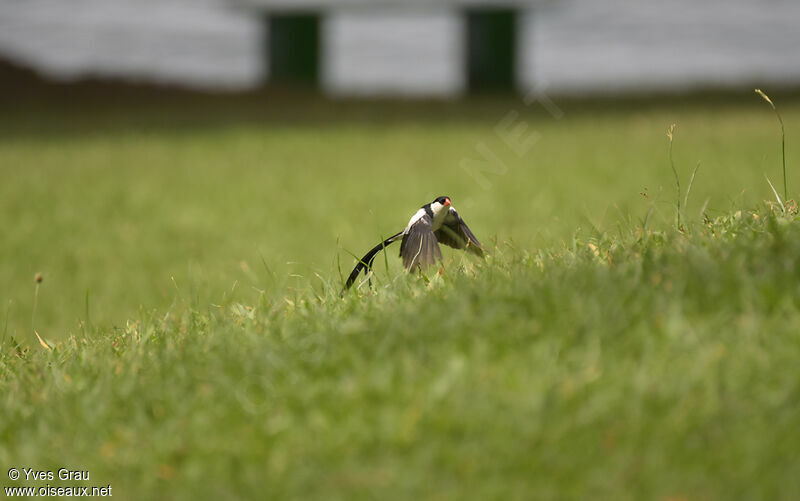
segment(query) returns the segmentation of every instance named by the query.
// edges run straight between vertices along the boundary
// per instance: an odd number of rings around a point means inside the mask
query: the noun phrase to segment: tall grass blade
[[[384,259],[385,269],[387,276],[389,276],[389,272],[388,257],[386,250],[385,252],[386,247],[385,243],[383,245],[382,252]],[[382,236],[381,239],[385,242],[385,240]]]
[[[643,223],[642,230],[646,233],[649,223],[650,220],[655,208],[655,203],[652,203],[647,213]]]
[[[49,351],[53,349],[52,348],[47,342],[45,342],[35,329],[34,332],[39,342],[42,347]]]
[[[765,177],[782,211],[785,213],[785,207],[773,185],[766,174],[765,173]]]
[[[35,286],[34,299],[32,311],[31,322],[31,330],[35,331],[35,319],[38,307],[38,298],[40,285],[42,281],[42,277],[41,273],[37,273],[34,278],[35,282]]]
[[[785,130],[784,123],[781,116],[773,102],[761,89],[755,89],[755,92],[763,98],[770,106],[773,110],[779,122],[781,129],[782,164],[783,173],[784,195],[784,200],[788,200],[787,177],[786,171],[785,138]]]
[[[275,286],[277,279],[276,275],[275,274],[272,269],[268,265],[264,256],[260,249],[259,248],[258,252],[263,266],[267,272],[272,282],[273,287]]]
[[[695,177],[696,173],[700,167],[700,163],[699,160],[691,175],[687,188],[684,200],[683,206],[684,208],[688,207],[688,201],[691,190]]]
[[[707,208],[710,201],[710,198],[706,198],[700,209],[699,214],[701,218],[702,218],[705,213]]]
[[[336,260],[337,268],[339,276],[339,281],[342,285],[345,283],[341,266],[340,254],[338,251],[336,254]]]
[[[334,290],[330,283],[330,281],[326,279],[318,272],[314,271],[314,274],[318,279],[321,283],[323,288],[321,296],[325,296],[326,295]]]
[[[679,177],[673,159],[673,144],[674,132],[676,128],[676,124],[672,123],[668,129],[667,134],[669,141],[669,162],[674,175],[676,186],[677,220],[678,228],[680,231],[681,225],[681,198],[680,200],[681,192]]]
[[[643,233],[647,231],[650,221],[656,209],[656,206],[659,201],[662,191],[660,188],[658,192],[652,200],[652,202],[648,211],[645,218],[642,229],[643,229]]]

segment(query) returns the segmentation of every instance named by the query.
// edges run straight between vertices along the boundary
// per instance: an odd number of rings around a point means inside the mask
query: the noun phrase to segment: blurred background
[[[654,0],[516,0],[512,1],[472,0],[407,1],[329,0],[7,0],[0,4],[0,54],[6,62],[30,69],[47,78],[63,82],[92,77],[175,85],[215,91],[253,89],[277,82],[304,82],[334,96],[432,96],[452,98],[487,86],[524,91],[544,86],[560,94],[573,93],[672,91],[701,87],[734,88],[753,85],[792,86],[800,79],[799,31],[800,5],[790,0],[747,1],[721,0],[661,2]]]
[[[88,331],[93,326],[122,325],[146,311],[170,311],[189,298],[198,306],[338,286],[358,255],[403,227],[419,205],[448,194],[479,238],[491,245],[510,243],[529,250],[568,242],[577,231],[600,233],[639,224],[652,208],[651,225],[673,223],[675,192],[665,131],[676,122],[674,160],[685,187],[692,168],[701,163],[686,213],[692,222],[771,198],[764,174],[781,188],[780,130],[771,109],[752,90],[763,87],[777,104],[786,124],[790,198],[800,113],[796,90],[800,81],[800,4],[794,1],[534,0],[530,1],[252,0],[6,0],[0,3],[0,295],[3,335],[32,340],[31,326],[50,339]],[[390,250],[389,269],[377,277],[387,281],[400,267]],[[40,271],[45,278],[35,297],[33,276]],[[445,253],[449,261],[465,259],[461,254]]]

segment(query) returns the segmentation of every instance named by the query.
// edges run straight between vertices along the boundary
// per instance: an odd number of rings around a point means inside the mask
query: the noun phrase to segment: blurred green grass
[[[346,273],[356,255],[403,227],[416,208],[439,195],[447,193],[482,240],[513,241],[527,249],[568,240],[576,230],[606,230],[644,216],[655,200],[657,220],[670,221],[674,189],[666,154],[666,127],[676,121],[675,161],[685,181],[698,160],[702,163],[686,213],[695,220],[703,202],[711,215],[769,198],[765,172],[777,183],[780,178],[779,137],[773,115],[755,95],[736,100],[642,101],[615,104],[566,103],[562,119],[555,119],[537,104],[526,107],[521,100],[491,99],[462,103],[332,103],[318,100],[278,103],[220,98],[170,102],[80,102],[11,107],[0,123],[0,226],[3,232],[0,260],[2,314],[7,316],[8,332],[22,338],[30,337],[34,273],[44,273],[35,326],[46,337],[57,339],[78,330],[85,319],[87,290],[90,320],[100,325],[120,325],[140,308],[167,308],[180,288],[203,302],[217,301],[234,286],[251,301],[264,289],[304,288],[318,274],[328,279],[338,278],[337,259]],[[496,135],[497,124],[512,110],[539,139],[524,156],[518,155]],[[508,170],[501,174],[485,172],[483,182],[460,167],[464,159],[481,159],[477,144],[484,143]],[[790,132],[800,129],[800,102],[777,102],[790,131],[787,146],[790,156],[798,144]]]
[[[796,219],[762,207],[758,212],[740,211],[688,229],[644,232],[639,228],[572,241],[569,246],[532,251],[506,245],[494,249],[487,262],[454,264],[429,284],[403,273],[368,296],[339,297],[336,285],[273,299],[264,294],[253,304],[230,298],[212,307],[181,294],[185,308],[132,317],[122,329],[99,329],[46,350],[40,346],[0,353],[0,462],[8,467],[71,468],[91,471],[92,484],[112,485],[115,497],[126,499],[447,499],[792,500],[800,488],[797,457],[800,387],[796,362],[800,356],[799,229]],[[42,483],[1,481],[0,485],[38,485]]]
[[[797,493],[798,389],[798,230],[795,216],[780,216],[760,203],[771,195],[763,175],[780,182],[780,137],[775,118],[757,96],[564,103],[561,120],[512,98],[445,103],[339,103],[260,97],[80,98],[70,101],[9,102],[0,120],[0,275],[3,327],[0,337],[0,463],[9,467],[87,469],[96,485],[111,484],[122,499],[282,498],[287,499],[793,499]],[[339,298],[339,263],[346,274],[356,255],[403,227],[417,206],[445,193],[492,252],[485,263],[445,249],[445,273],[429,285],[401,271],[391,248],[388,272],[378,265],[375,288]],[[673,158],[685,184],[697,161],[702,162],[686,211],[686,234],[675,231],[674,191],[665,130],[677,122]],[[525,155],[517,156],[496,134],[497,124],[513,109],[539,139]],[[786,122],[790,196],[798,185],[792,171],[800,126],[800,101],[773,96]],[[483,142],[508,166],[503,174],[484,173],[488,186],[459,167]],[[36,272],[43,272],[34,327],[55,349],[42,348],[31,331]],[[647,232],[641,224],[652,207]]]

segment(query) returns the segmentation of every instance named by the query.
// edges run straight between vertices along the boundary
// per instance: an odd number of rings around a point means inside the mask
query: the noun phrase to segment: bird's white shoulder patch
[[[412,216],[404,231],[404,234],[407,234],[411,227],[423,217],[426,216],[426,212],[424,208],[421,208]]]

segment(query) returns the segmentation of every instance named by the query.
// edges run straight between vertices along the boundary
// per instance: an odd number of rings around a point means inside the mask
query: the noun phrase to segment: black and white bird
[[[356,265],[347,280],[344,290],[350,289],[362,270],[369,273],[377,253],[395,241],[401,240],[400,253],[405,269],[409,271],[427,268],[442,259],[439,243],[458,249],[464,249],[480,257],[484,255],[483,247],[452,205],[449,197],[442,196],[423,206],[412,216],[404,230],[388,238],[367,252]]]

